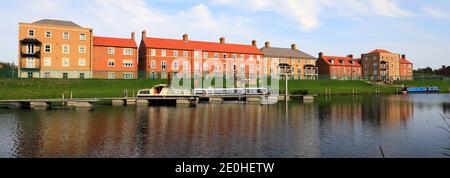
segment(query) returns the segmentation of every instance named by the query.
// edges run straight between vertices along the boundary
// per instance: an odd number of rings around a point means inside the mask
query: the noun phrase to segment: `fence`
[[[18,72],[16,68],[0,68],[0,78],[17,78],[18,76]]]

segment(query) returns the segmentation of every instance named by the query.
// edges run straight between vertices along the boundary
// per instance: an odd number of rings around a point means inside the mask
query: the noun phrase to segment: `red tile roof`
[[[413,64],[411,62],[404,58],[400,58],[400,64]]]
[[[360,60],[356,59],[353,59],[349,57],[331,56],[324,56],[322,57],[328,65],[335,66],[353,66],[360,67]],[[331,60],[334,60],[334,64],[331,63]],[[352,61],[356,62],[353,64],[351,64],[351,60]],[[341,64],[340,60],[344,62]]]
[[[368,54],[381,53],[390,53],[392,52],[385,50],[381,49],[377,49],[373,51]]]
[[[93,44],[94,46],[98,46],[117,47],[134,48],[138,48],[137,47],[135,40],[131,39],[118,38],[102,37],[93,37]]]
[[[144,43],[145,47],[149,48],[168,49],[191,50],[200,50],[212,52],[240,53],[245,54],[257,54],[262,55],[262,52],[257,48],[251,45],[231,44],[226,43],[224,44],[212,42],[195,41],[187,40],[189,41],[171,39],[153,38],[145,38]]]

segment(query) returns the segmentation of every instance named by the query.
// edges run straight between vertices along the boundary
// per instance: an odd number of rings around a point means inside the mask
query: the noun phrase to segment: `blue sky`
[[[265,41],[270,41],[272,46],[289,47],[293,42],[302,50],[315,56],[321,51],[328,55],[341,55],[354,54],[358,56],[363,53],[380,48],[407,55],[410,60],[415,63],[415,68],[429,66],[437,68],[443,65],[449,65],[450,47],[450,1],[446,0],[291,0],[186,0],[182,1],[174,0],[1,0],[0,5],[0,15],[2,19],[0,30],[2,37],[0,44],[0,61],[9,62],[17,60],[17,38],[19,22],[33,22],[43,18],[71,20],[85,27],[94,28],[94,35],[101,36],[128,37],[131,31],[136,31],[139,37],[142,30],[146,29],[149,36],[169,38],[181,38],[182,34],[189,33],[190,39],[197,40],[218,41],[221,36],[225,37],[227,42],[249,44],[254,39],[258,41],[258,45],[262,47]]]

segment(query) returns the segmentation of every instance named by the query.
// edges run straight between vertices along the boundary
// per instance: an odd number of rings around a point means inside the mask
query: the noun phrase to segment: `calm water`
[[[381,145],[387,157],[444,157],[445,148],[450,146],[450,135],[436,126],[444,126],[440,113],[450,115],[450,95],[415,95],[403,96],[390,96],[341,97],[319,98],[313,103],[281,103],[269,106],[232,104],[218,105],[201,104],[193,108],[159,107],[97,107],[93,110],[52,110],[46,111],[24,110],[0,110],[0,157],[164,157],[263,157],[380,157],[379,146]]]

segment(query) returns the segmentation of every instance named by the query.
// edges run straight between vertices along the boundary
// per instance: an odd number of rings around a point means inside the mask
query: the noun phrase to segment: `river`
[[[432,94],[430,95],[350,96],[319,97],[312,103],[292,102],[266,106],[247,104],[200,104],[195,107],[148,106],[134,106],[122,107],[98,106],[91,110],[16,110],[0,109],[0,157],[129,157],[162,158],[245,158],[249,157],[264,158],[342,158],[381,158],[380,145],[386,157],[400,158],[423,157],[443,157],[450,152],[444,148],[450,148],[450,134],[438,126],[446,126],[439,114],[450,115],[450,94]]]

